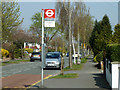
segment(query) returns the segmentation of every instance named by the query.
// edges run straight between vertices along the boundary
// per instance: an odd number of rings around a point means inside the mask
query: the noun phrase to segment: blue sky
[[[97,21],[102,20],[103,16],[106,14],[107,14],[110,20],[110,22],[112,26],[113,29],[115,24],[116,25],[118,22],[118,3],[116,2],[85,2],[86,6],[90,8],[90,13],[93,17],[94,15],[94,21],[95,19],[99,20]],[[41,12],[42,9],[46,9],[51,8],[51,9],[55,8],[55,2],[18,2],[20,6],[21,16],[21,18],[24,18],[24,22],[22,24],[22,28],[25,29],[29,29],[29,27],[32,23],[31,19],[33,15],[37,12]]]

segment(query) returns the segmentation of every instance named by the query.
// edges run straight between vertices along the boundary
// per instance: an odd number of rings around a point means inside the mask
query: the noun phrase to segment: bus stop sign
[[[55,18],[55,9],[45,9],[44,16],[44,18]]]

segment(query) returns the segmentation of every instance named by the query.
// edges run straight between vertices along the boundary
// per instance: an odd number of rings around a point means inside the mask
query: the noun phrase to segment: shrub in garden
[[[99,52],[96,56],[96,60],[99,61],[103,61],[103,51]]]
[[[17,58],[22,57],[21,50],[22,49],[16,49],[14,52],[14,57]]]
[[[1,49],[2,58],[3,57],[5,57],[9,55],[9,51],[4,49]]]
[[[97,62],[96,57],[96,55],[93,60],[95,62]]]
[[[33,49],[29,48],[24,48],[24,51],[28,51],[26,52],[31,53],[33,52]]]
[[[120,44],[108,44],[106,48],[106,58],[111,61],[119,61],[120,63]]]

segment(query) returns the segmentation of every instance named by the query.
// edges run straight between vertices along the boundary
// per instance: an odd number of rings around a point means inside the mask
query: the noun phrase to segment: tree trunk
[[[101,69],[101,61],[98,61],[98,69]]]
[[[104,67],[103,62],[102,60],[101,62],[101,71],[103,72]]]
[[[79,42],[80,40],[79,31],[79,27],[78,28],[78,55],[77,64],[80,64],[80,56],[79,58],[80,50]],[[79,26],[79,23],[78,25]]]
[[[14,60],[14,52],[12,52],[8,55],[10,55],[11,60]]]
[[[75,48],[73,38],[73,34],[72,37],[73,49],[74,55],[75,55]],[[74,64],[76,64],[76,60],[75,56],[74,57]]]
[[[72,41],[71,36],[72,38],[71,27],[71,13],[72,15],[70,8],[70,2],[67,3],[69,3],[68,8],[69,6],[69,68],[72,68],[72,52],[71,48],[72,50],[71,46],[72,48],[72,42],[71,44]]]
[[[23,49],[21,45],[21,57],[23,61]]]
[[[64,75],[64,70],[63,72],[64,64],[64,58],[62,56],[61,61],[61,73],[59,74]]]

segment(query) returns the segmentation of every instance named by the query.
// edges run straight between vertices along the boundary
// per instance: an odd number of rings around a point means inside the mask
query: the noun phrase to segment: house
[[[41,51],[41,45],[36,43],[24,42],[24,48],[32,48],[33,50],[33,51],[37,52]]]

